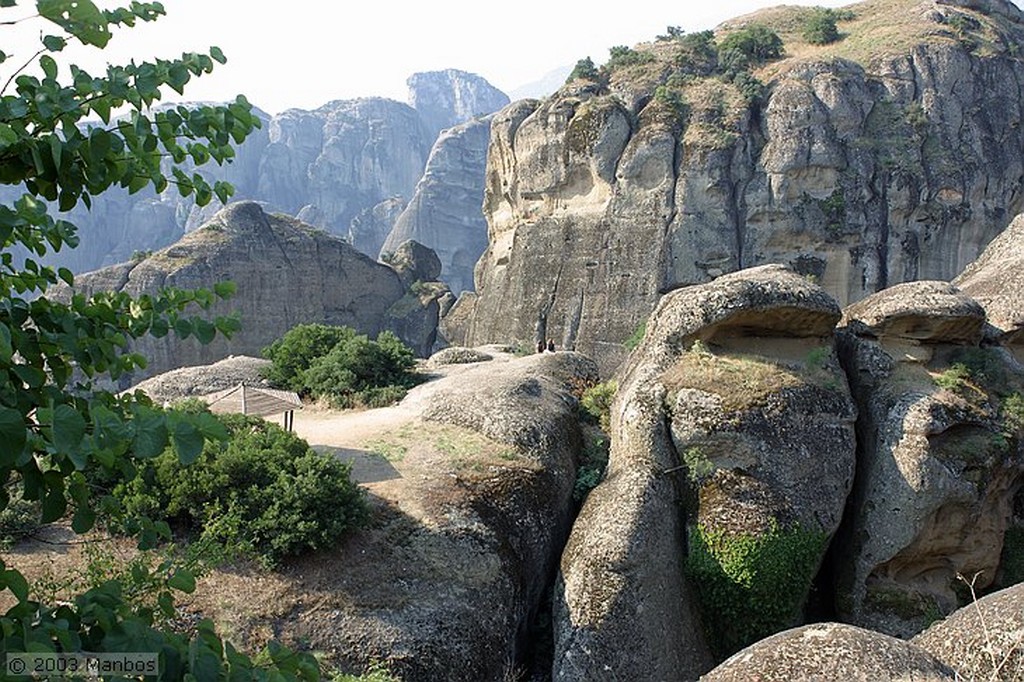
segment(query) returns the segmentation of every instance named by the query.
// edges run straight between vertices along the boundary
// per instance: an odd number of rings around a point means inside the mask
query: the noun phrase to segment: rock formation
[[[367,247],[374,256],[379,251],[386,229],[364,229],[373,220],[366,213],[382,202],[396,196],[408,200],[422,172],[432,138],[415,111],[409,106],[382,97],[331,102],[313,111],[289,110],[273,118],[269,125],[269,144],[261,160],[259,182],[252,195],[289,214],[315,210],[318,218],[315,225]],[[353,222],[357,217],[360,221],[353,233]]]
[[[1024,279],[1020,276],[1024,269],[1024,216],[1017,216],[1006,230],[990,243],[981,256],[967,267],[953,282],[958,287],[981,304],[984,308],[995,339],[1011,348],[1019,360],[1024,360],[1021,346],[1024,342],[1024,337],[1021,333],[1024,328]]]
[[[179,400],[198,397],[237,386],[242,383],[252,386],[272,387],[262,376],[261,371],[271,364],[269,360],[246,356],[231,356],[211,364],[177,368],[154,376],[133,386],[131,390],[140,390],[145,393],[157,404],[173,403]]]
[[[442,130],[497,111],[509,103],[508,96],[477,75],[454,69],[413,74],[407,81],[410,105],[418,112],[433,137]]]
[[[861,682],[880,680],[902,680],[918,682],[934,682],[959,680],[954,670],[921,647],[886,635],[840,623],[821,623],[797,628],[773,635],[741,651],[701,678],[702,682],[747,682],[751,680],[781,680],[805,682],[816,680],[845,680]]]
[[[487,246],[487,226],[482,212],[484,171],[486,166],[486,154],[490,132],[490,118],[486,117],[455,126],[442,132],[435,143],[422,176],[408,205],[397,219],[382,248],[382,253],[393,252],[398,245],[411,238],[431,247],[442,260],[442,279],[455,294],[474,289],[473,274],[475,264]]]
[[[573,529],[561,563],[561,584],[556,593],[556,679],[691,679],[709,668],[705,641],[694,612],[699,594],[712,647],[720,653],[736,644],[727,640],[729,630],[742,638],[787,626],[795,620],[831,535],[838,526],[854,466],[853,406],[832,348],[832,330],[840,315],[837,304],[819,287],[781,266],[762,266],[666,295],[652,316],[644,339],[624,369],[611,413],[612,443],[606,479],[589,496]],[[763,543],[766,549],[743,568],[755,584],[731,591],[724,567],[731,543]],[[684,579],[684,563],[694,581],[692,591]],[[790,581],[784,589],[772,582],[781,579]],[[786,566],[777,576],[771,566]]]
[[[976,603],[968,604],[912,639],[913,643],[932,654],[956,671],[962,679],[1019,682],[1024,679],[1024,584],[1019,584],[981,598]]]
[[[231,355],[259,355],[261,349],[297,324],[313,322],[349,326],[371,336],[390,328],[402,337],[402,327],[416,330],[408,342],[422,354],[428,353],[433,343],[431,324],[437,328],[437,302],[432,290],[409,294],[394,270],[367,257],[335,237],[287,216],[265,213],[256,202],[240,202],[227,206],[202,228],[187,235],[176,244],[136,262],[125,263],[76,277],[76,290],[89,294],[100,291],[124,291],[134,295],[151,294],[164,287],[211,289],[219,281],[234,281],[238,291],[231,299],[215,303],[208,315],[238,314],[243,328],[229,340],[220,336],[206,346],[193,339],[178,340],[173,333],[161,339],[143,337],[134,348],[148,358],[147,375],[183,366],[204,364]]]
[[[839,24],[843,39],[826,46],[810,46],[801,36],[802,7],[767,10],[720,27],[718,41],[754,21],[776,29],[785,43],[785,57],[739,74],[696,35],[639,45],[627,61],[604,67],[605,80],[575,80],[546,101],[517,101],[494,116],[484,206],[490,245],[478,265],[478,296],[465,337],[470,344],[496,340],[531,343],[538,330],[599,359],[632,334],[664,292],[760,263],[781,262],[815,278],[844,305],[902,280],[953,278],[1024,206],[1019,180],[1024,174],[1024,105],[1015,84],[1024,81],[1024,68],[1011,47],[1024,39],[1020,12],[1004,1],[949,4],[903,0],[852,5],[853,19]]]
[[[953,611],[964,597],[956,575],[978,576],[978,589],[989,586],[997,576],[1003,539],[1013,508],[1014,497],[1024,481],[1024,451],[1021,439],[1024,373],[1004,349],[980,345],[985,312],[978,303],[948,283],[921,281],[894,286],[861,301],[845,310],[846,325],[840,337],[841,357],[858,404],[858,472],[838,561],[837,611],[844,620],[899,636],[913,635],[937,615]]]

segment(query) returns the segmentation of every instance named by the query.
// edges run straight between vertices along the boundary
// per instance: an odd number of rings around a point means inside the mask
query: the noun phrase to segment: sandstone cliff
[[[256,202],[237,202],[221,210],[210,223],[184,237],[181,241],[138,261],[116,265],[76,277],[75,290],[88,294],[99,291],[125,291],[134,295],[151,294],[164,287],[211,288],[217,281],[234,281],[238,291],[230,300],[217,302],[211,309],[210,315],[238,314],[243,328],[229,340],[219,336],[209,345],[201,345],[193,339],[179,340],[173,333],[161,339],[143,337],[134,348],[149,359],[146,375],[184,366],[204,364],[232,355],[259,355],[262,348],[297,324],[312,322],[350,326],[369,336],[405,324],[406,317],[418,319],[418,311],[432,312],[436,327],[437,305],[432,296],[415,296],[415,302],[406,302],[407,292],[397,271],[368,257],[337,238],[287,216],[265,213]],[[424,319],[416,325],[418,338],[408,339],[420,353],[429,352],[434,338],[422,339]],[[390,308],[402,300],[404,316]]]
[[[442,260],[442,278],[456,294],[473,289],[473,273],[475,264],[487,246],[487,226],[481,208],[483,200],[483,182],[490,129],[490,118],[482,118],[444,130],[435,143],[422,176],[408,205],[394,222],[394,226],[384,243],[381,253],[391,253],[404,241],[412,239],[432,248]]]
[[[728,35],[756,22],[774,28],[785,42],[783,58],[739,70],[700,35],[657,40],[604,67],[601,77],[574,80],[548,100],[515,102],[495,116],[489,152],[484,210],[489,226],[489,246],[477,268],[477,299],[459,305],[474,307],[466,333],[470,344],[497,339],[530,342],[538,335],[553,337],[563,346],[606,357],[643,321],[664,292],[762,262],[783,262],[816,279],[844,305],[902,280],[953,278],[1024,206],[1019,180],[1024,174],[1021,84],[1024,68],[1015,51],[1024,38],[1020,12],[1007,2],[961,3],[874,0],[851,6],[852,19],[840,22],[841,41],[811,46],[800,34],[806,8],[778,7],[721,26],[715,36],[719,47]]]

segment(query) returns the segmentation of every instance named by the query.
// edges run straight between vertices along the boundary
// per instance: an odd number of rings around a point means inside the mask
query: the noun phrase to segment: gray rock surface
[[[753,680],[785,680],[793,682],[809,682],[823,680],[848,680],[852,682],[927,682],[959,679],[953,670],[922,648],[895,638],[852,626],[838,623],[821,623],[800,627],[773,635],[741,651],[701,678],[702,682],[747,682]]]
[[[272,363],[267,359],[245,356],[231,356],[211,364],[178,368],[149,378],[133,386],[131,390],[140,390],[145,393],[157,404],[170,403],[187,398],[193,398],[234,387],[242,383],[251,386],[271,386],[262,376],[261,371]]]
[[[428,361],[428,366],[440,366],[454,364],[467,364],[487,361],[492,359],[492,356],[479,350],[462,347],[450,347],[442,350],[431,356]]]
[[[388,263],[399,275],[406,287],[410,287],[416,282],[424,283],[437,281],[441,273],[441,263],[436,253],[430,248],[414,240],[406,240],[397,247],[391,254]]]
[[[381,531],[369,531],[351,541],[362,552],[345,551],[345,586],[333,590],[331,598],[339,605],[325,628],[311,609],[297,615],[288,632],[310,636],[311,644],[356,668],[378,659],[387,662],[392,673],[409,682],[442,680],[474,682],[500,679],[522,656],[532,618],[540,605],[572,519],[572,492],[581,439],[572,389],[574,382],[595,380],[596,369],[591,361],[572,353],[552,353],[460,366],[449,376],[415,389],[403,405],[414,412],[408,451],[401,464],[402,476],[389,485],[371,488],[391,503],[391,515],[378,516]],[[376,442],[395,438],[400,429],[377,433]]]
[[[913,638],[912,642],[930,653],[956,671],[963,679],[1008,682],[1019,682],[1024,679],[1024,584],[1019,584],[980,598],[977,603],[968,604]]]
[[[481,116],[493,113],[509,103],[508,96],[477,75],[454,69],[414,73],[407,81],[409,89],[409,103],[418,112],[431,134],[435,136],[443,130]]]
[[[677,73],[677,43],[665,40],[637,47],[655,57],[647,64],[614,70],[607,90],[576,80],[545,101],[517,101],[497,114],[492,129],[484,207],[491,238],[477,270],[479,302],[465,332],[469,345],[495,340],[531,342],[539,325],[566,348],[576,348],[600,360],[606,344],[621,344],[654,307],[660,295],[679,286],[705,282],[722,273],[769,262],[783,262],[815,278],[844,305],[896,283],[919,279],[950,280],[1024,207],[1018,179],[1024,174],[1024,110],[1016,83],[1024,82],[1024,68],[1012,53],[998,47],[975,50],[947,26],[959,8],[902,0],[853,7],[859,18],[841,25],[846,38],[822,49],[806,47],[792,26],[801,10],[793,7],[756,16],[785,35],[790,56],[757,72],[767,85],[766,95],[749,106],[737,88],[714,77],[691,77],[668,87],[687,105],[682,119],[653,91]],[[971,13],[980,25],[970,36],[1000,36],[993,45],[1024,41],[1024,25],[1002,11],[987,15]],[[899,39],[878,32],[894,26]]]
[[[475,264],[487,246],[487,226],[482,211],[486,156],[490,131],[490,116],[455,126],[442,132],[432,148],[425,170],[407,207],[393,222],[394,226],[383,245],[382,252],[393,252],[404,240],[413,239],[430,247],[438,254],[443,266],[441,277],[455,294],[474,289],[473,274]]]
[[[232,280],[238,288],[234,298],[213,304],[209,316],[238,313],[243,327],[229,340],[219,336],[205,347],[192,339],[179,340],[173,333],[161,339],[145,337],[135,347],[149,359],[148,375],[183,366],[206,364],[231,355],[259,355],[261,349],[297,324],[315,322],[350,326],[372,336],[389,327],[388,307],[403,298],[405,291],[397,274],[389,267],[370,259],[339,239],[286,216],[266,214],[257,203],[241,202],[227,206],[209,224],[185,237],[181,241],[138,262],[118,265],[76,277],[76,290],[88,294],[99,291],[124,291],[134,295],[153,294],[163,287],[210,288],[218,281]]]
[[[858,476],[840,546],[844,548],[838,567],[837,613],[843,620],[898,636],[911,636],[940,614],[952,612],[964,596],[956,576],[979,574],[978,589],[991,585],[1000,568],[1000,552],[1017,493],[1024,481],[1024,451],[1021,447],[1021,427],[1010,398],[1024,389],[1024,374],[1004,348],[978,345],[981,321],[978,305],[953,288],[925,282],[884,290],[846,309],[847,326],[840,335],[841,358],[858,404]],[[935,320],[928,320],[927,308],[936,305]]]
[[[979,302],[985,309],[989,323],[994,327],[998,340],[1015,348],[1023,343],[1022,332],[1024,328],[1024,239],[1024,215],[1016,216],[1007,229],[991,242],[979,258],[973,262],[954,280],[954,284]]]
[[[702,446],[715,473],[747,479],[735,489],[769,490],[771,497],[788,501],[779,508],[756,507],[753,516],[774,518],[784,528],[796,521],[829,534],[836,529],[853,473],[852,405],[830,348],[832,330],[840,315],[837,303],[820,288],[781,266],[765,266],[727,275],[714,282],[665,295],[648,323],[646,336],[623,369],[611,413],[611,450],[606,478],[587,498],[564,552],[555,603],[555,679],[692,679],[712,666],[695,609],[697,604],[683,573],[687,520],[706,522],[703,495],[699,506],[680,509],[687,485],[682,456],[684,449]],[[681,388],[677,377],[697,340],[725,358],[758,351],[803,368],[805,353],[818,345],[827,347],[814,371],[835,383],[799,381],[778,391],[767,408],[723,416],[727,386],[723,376],[702,390]],[[742,519],[750,504],[718,495],[724,519]],[[771,432],[803,434],[782,443]],[[745,526],[738,530],[756,534],[764,529]],[[770,424],[757,425],[757,413]]]

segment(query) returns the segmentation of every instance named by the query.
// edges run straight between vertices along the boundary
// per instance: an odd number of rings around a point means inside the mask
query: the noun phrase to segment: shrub
[[[673,60],[674,64],[682,73],[697,76],[708,76],[715,72],[718,66],[718,51],[714,39],[714,31],[708,30],[686,35],[677,40],[678,50]]]
[[[347,327],[318,324],[303,324],[292,328],[284,336],[262,350],[263,356],[272,361],[272,365],[264,371],[264,376],[275,385],[304,394],[306,393],[304,373],[316,359],[326,354],[340,342],[355,337],[355,331]]]
[[[603,69],[608,72],[627,67],[644,64],[650,62],[654,59],[653,55],[645,52],[640,52],[626,46],[615,46],[609,49],[610,56]]]
[[[164,520],[191,537],[229,547],[236,546],[249,550],[272,565],[286,557],[331,547],[347,530],[361,524],[367,514],[362,492],[349,476],[349,466],[332,456],[313,451],[303,439],[261,419],[239,415],[226,415],[219,418],[231,435],[229,442],[207,442],[197,461],[186,467],[170,449],[147,463],[134,480],[118,486],[114,492],[129,514]]]
[[[577,61],[577,62],[567,78],[566,83],[579,79],[590,80],[595,82],[600,80],[599,71],[590,57],[586,57]]]
[[[296,326],[264,350],[264,355],[273,362],[263,375],[277,385],[291,389],[306,397],[325,397],[336,407],[352,407],[360,404],[375,407],[390,404],[404,396],[407,389],[416,383],[416,377],[412,370],[416,363],[412,351],[390,331],[381,332],[375,341],[349,328],[310,324]]]
[[[646,333],[646,321],[643,321],[638,325],[630,335],[623,343],[628,350],[634,350],[642,341]]]
[[[759,24],[752,24],[727,36],[720,44],[720,54],[734,51],[744,57],[752,64],[758,64],[781,57],[783,52],[783,41],[776,33],[766,26]]]
[[[577,470],[573,491],[573,499],[580,504],[594,488],[603,480],[608,461],[609,449],[609,439],[604,435],[596,435],[592,433],[585,433],[582,460]]]
[[[832,10],[824,8],[814,8],[807,15],[803,22],[802,35],[810,44],[825,45],[838,41],[840,37],[836,24],[837,16]]]
[[[581,405],[587,415],[594,421],[598,423],[602,430],[608,433],[610,429],[610,409],[618,384],[614,381],[608,381],[589,388],[584,392],[581,401]]]
[[[21,490],[8,484],[5,491],[5,496],[8,501],[6,505],[0,509],[0,550],[8,550],[22,539],[31,535],[40,527],[41,509],[39,501],[31,501],[23,499]]]
[[[715,655],[722,659],[750,644],[792,625],[798,616],[825,547],[827,536],[824,532],[799,528],[783,529],[774,523],[768,531],[759,535],[736,534],[705,529],[701,524],[690,529],[686,569],[696,588],[709,643]]]

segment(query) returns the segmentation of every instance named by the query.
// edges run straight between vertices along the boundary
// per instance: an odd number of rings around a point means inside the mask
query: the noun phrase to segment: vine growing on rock
[[[114,379],[146,362],[130,350],[130,341],[143,335],[193,337],[203,343],[239,328],[236,318],[207,319],[192,313],[231,293],[232,285],[223,282],[212,291],[168,291],[135,299],[122,293],[54,299],[49,288],[75,282],[69,270],[50,268],[40,262],[49,253],[79,245],[75,225],[50,215],[50,206],[66,211],[118,186],[133,194],[148,187],[160,193],[172,186],[201,205],[231,196],[229,183],[210,184],[199,174],[182,169],[183,163],[229,162],[235,149],[259,123],[244,97],[222,106],[152,108],[167,87],[181,94],[188,83],[226,60],[220,50],[110,66],[99,76],[58,60],[71,41],[102,50],[112,38],[112,29],[158,19],[165,11],[159,2],[139,2],[106,11],[89,0],[1,0],[0,26],[40,36],[33,55],[0,55],[0,67],[7,70],[0,98],[0,184],[20,188],[21,196],[0,210],[0,512],[18,498],[39,504],[42,523],[67,518],[76,534],[91,530],[99,513],[118,513],[117,500],[90,487],[85,472],[97,470],[131,480],[141,463],[160,454],[169,444],[183,465],[196,460],[208,439],[223,438],[223,430],[206,416],[160,410],[142,395],[115,395],[98,387],[97,379]],[[0,561],[0,587],[16,604],[0,617],[0,655],[11,652],[158,651],[164,679],[317,679],[317,661],[272,644],[261,663],[239,653],[204,623],[190,636],[161,628],[158,623],[174,614],[174,593],[194,590],[195,578],[186,567],[167,565],[146,578],[156,583],[156,606],[138,606],[125,600],[125,585],[115,577],[60,604],[31,599],[29,582],[16,567]],[[170,533],[166,523],[141,518],[137,525],[140,549],[150,548]]]

